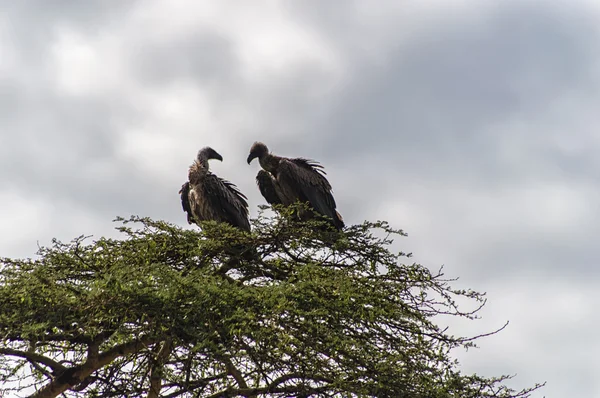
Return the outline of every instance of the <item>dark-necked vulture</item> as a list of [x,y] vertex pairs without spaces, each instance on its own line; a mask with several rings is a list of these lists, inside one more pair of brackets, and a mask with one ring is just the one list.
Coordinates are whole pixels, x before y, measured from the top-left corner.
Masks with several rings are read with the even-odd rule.
[[250,231],[250,225],[248,217],[248,206],[246,196],[242,194],[234,184],[215,175],[209,171],[209,159],[223,160],[222,156],[210,147],[205,147],[198,152],[196,159],[189,169],[188,176],[189,181],[183,184],[180,191],[183,210],[187,213],[188,224],[211,220],[227,223],[245,231]]
[[331,192],[332,188],[326,177],[322,166],[314,161],[302,158],[289,158],[276,156],[270,153],[266,145],[260,142],[255,142],[251,148],[247,161],[249,165],[254,158],[258,158],[262,169],[258,173],[256,179],[260,191],[269,204],[282,204],[287,206],[297,201],[308,202],[315,211],[331,219],[337,229],[344,228],[344,223],[342,217],[336,210],[336,204]]

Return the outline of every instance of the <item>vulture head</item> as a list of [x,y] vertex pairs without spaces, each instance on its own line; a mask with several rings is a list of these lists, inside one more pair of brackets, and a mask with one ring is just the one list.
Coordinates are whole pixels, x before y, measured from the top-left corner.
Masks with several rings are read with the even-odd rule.
[[204,162],[209,160],[210,159],[216,159],[220,161],[224,161],[223,160],[222,156],[213,149],[210,147],[205,147],[200,150],[199,151],[197,155],[197,160],[200,162]]
[[188,176],[189,182],[194,184],[198,183],[200,179],[207,174],[209,169],[208,160],[211,159],[223,160],[222,156],[213,149],[209,147],[205,147],[198,151],[197,158],[190,167],[188,172]]
[[270,154],[266,145],[260,142],[255,142],[251,147],[249,155],[247,159],[247,163],[250,164],[253,159],[257,158],[261,159],[267,155]]

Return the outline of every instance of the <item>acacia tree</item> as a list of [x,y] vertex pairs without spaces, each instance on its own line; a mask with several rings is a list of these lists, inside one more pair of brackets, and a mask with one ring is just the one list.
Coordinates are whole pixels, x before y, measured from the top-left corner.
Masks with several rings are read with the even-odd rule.
[[[441,314],[474,319],[484,302],[482,293],[453,290],[441,272],[433,273],[419,264],[402,264],[407,254],[390,252],[393,237],[404,235],[384,222],[366,222],[340,232],[329,229],[323,221],[295,222],[291,211],[282,211],[277,217],[260,214],[250,235],[225,225],[206,222],[201,230],[185,230],[169,223],[142,218],[118,219],[123,238],[91,240],[83,237],[41,248],[36,259],[0,259],[0,382],[14,391],[38,397],[70,396],[101,397],[380,397],[440,398],[445,397],[527,397],[538,385],[517,392],[503,385],[508,376],[490,378],[462,374],[450,354],[452,349],[471,346],[477,337],[455,337],[436,325],[434,317]],[[472,299],[476,310],[465,312],[456,307],[457,298]]]

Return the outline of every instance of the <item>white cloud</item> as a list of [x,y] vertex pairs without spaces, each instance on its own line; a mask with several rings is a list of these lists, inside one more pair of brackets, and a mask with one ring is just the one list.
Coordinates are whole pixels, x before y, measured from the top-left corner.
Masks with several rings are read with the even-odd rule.
[[53,212],[53,207],[49,204],[44,202],[42,198],[30,197],[26,197],[17,192],[5,190],[0,192],[0,216],[3,221],[0,225],[0,236],[2,236],[1,247],[0,251],[3,256],[25,256],[31,249],[35,247],[35,237],[40,235],[50,227],[50,216]]
[[55,32],[55,38],[51,45],[51,53],[53,57],[55,69],[52,73],[56,80],[57,88],[65,94],[77,96],[112,95],[123,90],[124,74],[122,54],[114,37],[100,34],[83,34],[69,27],[58,27]]
[[[488,289],[489,302],[479,326],[480,331],[489,331],[501,326],[501,319],[510,320],[508,327],[498,334],[481,340],[479,344],[480,348],[456,354],[466,370],[488,376],[504,373],[518,375],[510,384],[518,388],[523,380],[549,381],[547,387],[534,396],[571,396],[577,388],[580,396],[598,396],[600,392],[600,384],[594,379],[596,359],[600,351],[599,347],[589,344],[590,339],[594,339],[595,311],[595,303],[600,298],[596,288],[590,284],[581,285],[577,287],[567,284],[562,280],[537,280],[524,277],[504,282],[507,286]],[[505,367],[508,362],[516,365],[510,370]],[[464,325],[461,329],[466,333],[470,332]],[[574,386],[573,381],[581,384]]]

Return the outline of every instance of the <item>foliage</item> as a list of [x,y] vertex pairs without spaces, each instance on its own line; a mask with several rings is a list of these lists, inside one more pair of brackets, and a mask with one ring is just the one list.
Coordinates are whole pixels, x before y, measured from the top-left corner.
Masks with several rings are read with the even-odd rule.
[[[324,221],[293,222],[292,211],[282,209],[277,216],[260,215],[250,235],[225,225],[207,222],[200,231],[187,230],[165,222],[142,218],[118,219],[122,239],[80,237],[66,244],[55,240],[50,247],[41,248],[36,259],[0,259],[0,382],[22,392],[28,391],[40,397],[67,396],[106,397],[138,396],[189,397],[440,397],[524,397],[539,386],[515,392],[502,384],[508,377],[489,378],[462,374],[449,354],[453,348],[472,346],[474,338],[454,337],[434,324],[435,315],[443,314],[474,319],[484,300],[479,292],[453,290],[441,272],[433,273],[421,265],[400,263],[408,255],[389,251],[393,238],[404,234],[383,222],[366,222],[339,232],[331,230]],[[457,298],[467,298],[477,303],[475,311],[463,313],[456,305]]]

